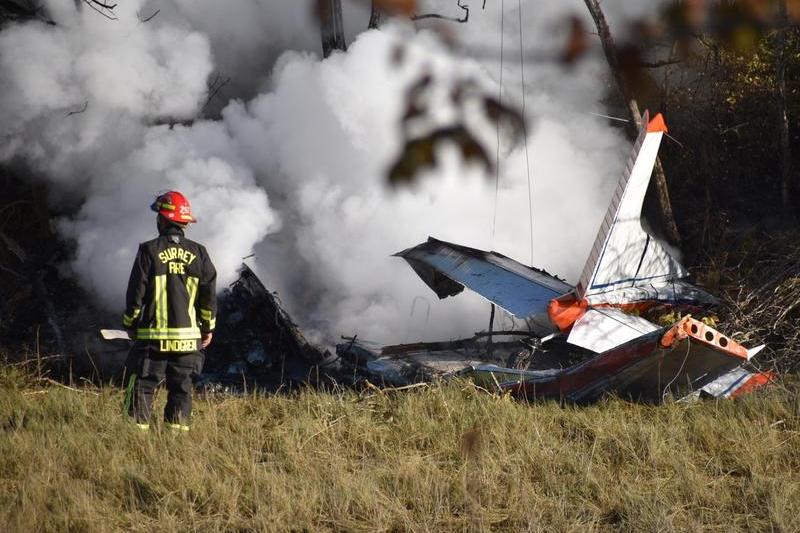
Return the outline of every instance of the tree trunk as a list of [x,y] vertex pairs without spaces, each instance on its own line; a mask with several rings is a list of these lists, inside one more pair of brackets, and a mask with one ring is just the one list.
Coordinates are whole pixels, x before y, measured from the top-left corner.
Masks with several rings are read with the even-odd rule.
[[319,0],[318,4],[323,56],[328,57],[335,50],[340,50],[344,51],[347,50],[344,32],[342,15],[341,0]]
[[[595,23],[608,64],[627,106],[632,122],[637,127],[628,129],[635,139],[642,124],[641,115],[638,104],[620,68],[619,62],[614,41],[603,12],[597,0],[585,0],[586,5]],[[680,236],[674,218],[665,175],[659,157],[656,161],[654,171],[654,182],[658,200],[661,223],[666,237],[669,242],[675,245],[680,244]]]
[[382,11],[378,4],[376,0],[372,0],[371,5],[371,12],[369,21],[368,26],[369,29],[377,29],[380,24],[382,16]]
[[786,94],[786,59],[785,55],[786,41],[786,31],[788,31],[787,9],[786,0],[779,0],[780,18],[777,34],[776,65],[776,95],[778,111],[778,123],[781,169],[781,203],[784,216],[789,215],[791,211],[792,180],[791,155],[789,135],[789,125]]

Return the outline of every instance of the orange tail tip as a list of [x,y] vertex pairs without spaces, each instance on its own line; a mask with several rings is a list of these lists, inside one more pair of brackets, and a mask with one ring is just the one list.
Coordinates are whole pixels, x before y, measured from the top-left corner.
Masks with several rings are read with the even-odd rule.
[[663,116],[661,113],[658,113],[650,120],[647,126],[647,133],[662,132],[667,133],[668,129]]
[[574,294],[571,293],[564,296],[557,298],[551,300],[548,305],[548,315],[552,323],[556,325],[560,331],[564,332],[571,328],[574,323],[586,312],[589,306],[587,299],[578,300]]

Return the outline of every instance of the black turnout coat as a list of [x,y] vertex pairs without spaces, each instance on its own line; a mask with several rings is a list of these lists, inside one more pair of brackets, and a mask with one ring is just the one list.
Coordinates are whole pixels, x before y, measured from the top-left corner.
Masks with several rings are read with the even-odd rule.
[[151,343],[158,352],[177,353],[186,353],[198,351],[200,336],[215,330],[216,314],[216,270],[204,246],[185,237],[182,229],[170,225],[157,238],[140,244],[131,272],[126,297],[126,308],[122,323],[137,342]]

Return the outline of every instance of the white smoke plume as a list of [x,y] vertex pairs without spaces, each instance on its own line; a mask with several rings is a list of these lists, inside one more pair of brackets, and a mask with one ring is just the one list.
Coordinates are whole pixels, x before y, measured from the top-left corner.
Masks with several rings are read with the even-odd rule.
[[[490,82],[498,61],[483,63],[456,59],[429,34],[410,35],[397,28],[362,34],[346,54],[336,55],[321,63],[307,56],[284,57],[272,76],[273,91],[254,100],[245,112],[228,110],[226,121],[241,113],[251,129],[249,138],[266,140],[270,150],[257,150],[254,166],[269,170],[265,187],[281,191],[280,208],[295,217],[282,234],[271,235],[259,250],[259,265],[268,283],[278,288],[293,309],[314,311],[294,315],[330,335],[357,333],[363,338],[394,342],[466,336],[488,325],[489,304],[468,292],[440,302],[403,261],[389,255],[425,240],[428,235],[480,248],[497,250],[528,264],[531,258],[529,226],[528,185],[524,147],[503,145],[495,223],[495,181],[482,176],[479,168],[464,168],[455,156],[439,169],[423,177],[415,189],[399,192],[387,190],[384,175],[398,149],[397,129],[406,88],[421,71],[434,71],[435,77],[472,76]],[[590,247],[622,163],[625,148],[621,136],[588,112],[597,110],[604,93],[599,75],[604,64],[598,58],[569,73],[561,65],[547,64],[529,69],[527,81],[527,108],[531,126],[529,144],[534,222],[534,264],[575,281]],[[572,7],[528,14],[525,23],[531,32],[552,37],[550,27]],[[519,57],[506,52],[505,97],[519,103]],[[404,69],[393,68],[389,57],[398,42],[408,43]],[[475,35],[500,34],[476,14],[473,18]],[[536,40],[543,49],[550,39],[541,36]],[[517,36],[510,33],[506,38],[515,45]],[[487,10],[486,19],[498,14]]]
[[3,140],[0,160],[22,159],[55,185],[55,195],[84,203],[75,219],[60,221],[59,230],[76,242],[75,261],[71,264],[82,283],[96,294],[102,304],[115,311],[124,304],[124,289],[137,244],[155,235],[154,216],[146,208],[159,191],[175,188],[187,193],[201,222],[190,235],[204,242],[214,251],[222,283],[233,281],[241,257],[250,254],[254,245],[278,225],[278,217],[269,207],[266,192],[256,186],[251,169],[238,160],[235,144],[220,122],[196,122],[190,127],[151,124],[189,119],[196,116],[206,97],[206,83],[213,65],[207,36],[174,24],[141,24],[137,16],[143,1],[122,2],[114,9],[119,20],[109,21],[88,9],[79,10],[71,0],[50,0],[46,7],[56,26],[35,22],[9,26],[0,33],[0,134]]
[[[217,0],[149,0],[141,12],[146,15],[158,12],[153,21],[187,26],[207,36],[213,51],[215,72],[219,74],[221,80],[229,80],[205,111],[218,112],[231,98],[252,99],[261,90],[268,89],[272,66],[278,57],[286,50],[319,52],[321,40],[312,2],[295,0],[289,1],[237,0],[229,3]],[[368,1],[344,0],[342,4],[345,34],[350,42],[367,27],[369,15]]]
[[[603,58],[595,54],[570,70],[552,62],[527,64],[525,74],[526,113],[529,119],[530,197],[525,146],[503,141],[496,205],[494,177],[462,162],[455,151],[443,150],[444,164],[420,176],[415,188],[387,189],[385,174],[402,145],[398,127],[407,88],[425,71],[441,82],[470,78],[495,91],[499,77],[499,2],[489,2],[485,12],[474,6],[469,23],[450,27],[462,45],[488,53],[476,61],[452,53],[433,33],[394,23],[357,36],[348,51],[321,61],[315,52],[320,42],[306,2],[240,2],[220,14],[219,2],[127,2],[117,8],[119,20],[112,23],[89,11],[76,12],[73,1],[48,1],[57,27],[34,23],[11,26],[0,32],[0,130],[3,160],[24,160],[82,206],[78,215],[58,227],[77,244],[73,270],[108,308],[119,309],[135,245],[154,234],[154,219],[145,208],[157,191],[176,187],[188,195],[200,221],[190,234],[208,246],[224,282],[231,280],[242,257],[257,251],[256,267],[266,285],[277,290],[297,321],[327,343],[346,333],[387,343],[463,336],[488,326],[488,303],[469,292],[441,302],[402,261],[389,255],[424,241],[428,235],[502,253],[575,281],[592,241],[627,149],[621,134],[588,112],[601,110],[605,89]],[[584,13],[582,2],[523,2],[524,46],[531,50],[557,50],[559,24],[568,13]],[[503,99],[520,105],[522,93],[516,6],[506,8]],[[173,124],[199,115],[207,97],[206,82],[212,71],[234,78],[225,96],[243,97],[221,107],[220,119]],[[390,60],[399,44],[405,45],[404,62],[399,67]],[[165,11],[144,25],[135,13],[148,14],[160,6]],[[347,12],[366,26],[364,6]],[[531,251],[529,197],[533,200],[533,247]],[[453,9],[450,2],[437,2],[430,10]]]
[[[64,234],[75,239],[78,245],[73,266],[85,282],[112,308],[119,307],[136,244],[155,235],[155,217],[145,208],[153,199],[153,191],[172,189],[181,190],[190,200],[199,223],[189,228],[188,236],[204,243],[211,252],[222,286],[234,280],[242,258],[251,253],[254,244],[279,227],[277,215],[269,208],[266,192],[256,186],[252,172],[238,155],[235,143],[221,122],[201,121],[191,127],[177,126],[171,129],[167,126],[150,127],[146,132],[142,144],[123,159],[110,165],[102,179],[102,184],[93,184],[91,194],[75,220],[64,220],[60,226]],[[108,282],[101,286],[97,281]]]

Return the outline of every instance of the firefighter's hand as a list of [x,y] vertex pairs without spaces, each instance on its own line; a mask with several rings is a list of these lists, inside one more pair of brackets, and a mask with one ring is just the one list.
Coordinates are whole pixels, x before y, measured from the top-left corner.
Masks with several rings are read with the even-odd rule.
[[213,337],[213,333],[211,332],[207,332],[209,333],[202,334],[201,341],[201,346],[202,348],[206,348],[212,341]]

